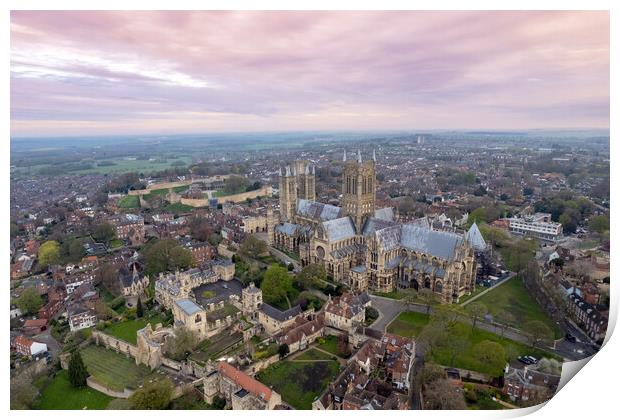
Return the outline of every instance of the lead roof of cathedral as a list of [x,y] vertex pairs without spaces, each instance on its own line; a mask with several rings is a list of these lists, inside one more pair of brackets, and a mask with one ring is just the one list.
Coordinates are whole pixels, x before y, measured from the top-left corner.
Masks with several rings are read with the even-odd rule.
[[303,199],[298,199],[296,213],[301,216],[321,221],[326,221],[336,219],[340,217],[342,213],[342,209],[340,207]]
[[327,237],[330,242],[334,242],[354,237],[356,236],[356,231],[355,227],[351,219],[349,216],[327,221],[322,223],[322,226]]
[[424,253],[433,256],[448,260],[453,256],[456,248],[463,240],[462,236],[455,233],[436,231],[412,224],[405,224],[391,226],[378,230],[374,233],[383,250],[387,251],[401,247]]

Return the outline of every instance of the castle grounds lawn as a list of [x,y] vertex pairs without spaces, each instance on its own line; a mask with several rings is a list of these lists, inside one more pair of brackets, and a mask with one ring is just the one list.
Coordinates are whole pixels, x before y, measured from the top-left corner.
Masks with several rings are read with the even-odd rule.
[[195,208],[191,206],[186,205],[179,202],[180,203],[175,203],[166,205],[164,208],[165,211],[176,214],[187,213],[192,212]]
[[292,406],[297,409],[311,409],[313,401],[321,395],[326,388],[329,382],[335,379],[339,371],[339,365],[336,361],[322,362],[310,361],[306,362],[286,361],[280,361],[262,371],[257,375],[257,379],[266,385],[271,387],[282,396],[283,400]]
[[85,408],[90,409],[105,409],[109,402],[114,399],[100,392],[88,387],[77,389],[72,387],[68,378],[68,372],[64,370],[59,372],[49,385],[43,390],[36,409],[47,410],[80,410]]
[[563,334],[557,326],[548,316],[526,289],[519,277],[514,277],[477,299],[477,302],[483,303],[496,321],[502,322],[502,313],[510,313],[516,321],[510,325],[520,330],[527,322],[536,320],[544,322],[554,333],[557,338],[561,338]]
[[129,320],[116,323],[106,328],[104,332],[114,336],[122,340],[135,345],[137,342],[137,331],[145,327],[149,321],[154,329],[157,323],[163,322],[162,316],[156,315],[152,317],[144,317],[133,320]]
[[119,199],[117,206],[120,208],[138,208],[140,207],[139,202],[139,198],[138,196],[130,195],[132,196],[128,195]]
[[[496,342],[503,346],[508,358],[513,360],[522,355],[531,355],[538,358],[544,357],[557,359],[555,355],[531,347],[483,330],[476,328],[472,330],[471,325],[464,323],[457,323],[452,334],[465,338],[466,344],[454,359],[454,364],[448,344],[443,344],[435,347],[432,352],[426,356],[427,360],[443,365],[485,373],[489,373],[484,365],[480,363],[477,355],[474,351],[474,347],[481,342],[487,340]],[[402,312],[387,328],[387,332],[407,337],[416,337],[428,322],[428,315],[414,312]],[[450,336],[446,341],[450,342]]]
[[211,359],[215,359],[229,349],[241,341],[243,337],[242,333],[238,332],[231,335],[230,331],[226,330],[209,338],[199,343],[198,347],[190,356],[190,358],[199,362],[205,362]]
[[145,381],[160,376],[156,373],[152,373],[150,369],[144,365],[136,365],[135,360],[122,354],[100,346],[91,345],[81,350],[81,354],[88,371],[90,375],[94,377],[97,382],[113,390],[121,391],[125,388],[135,389]]

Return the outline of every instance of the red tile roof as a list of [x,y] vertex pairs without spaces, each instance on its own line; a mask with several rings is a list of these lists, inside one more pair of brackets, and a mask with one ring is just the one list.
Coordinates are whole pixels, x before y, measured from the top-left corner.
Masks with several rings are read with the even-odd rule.
[[220,362],[218,366],[219,372],[227,377],[245,390],[266,401],[270,400],[273,391],[268,387],[255,379],[242,372],[225,362]]

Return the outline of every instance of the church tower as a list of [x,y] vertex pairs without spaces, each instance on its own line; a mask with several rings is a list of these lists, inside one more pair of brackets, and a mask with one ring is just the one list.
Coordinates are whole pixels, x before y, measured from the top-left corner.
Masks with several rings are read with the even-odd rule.
[[297,174],[297,198],[313,201],[316,199],[315,192],[315,169],[313,165],[312,168],[307,160],[297,160],[295,163],[295,170]]
[[283,221],[290,221],[295,214],[297,201],[297,184],[296,169],[294,165],[291,171],[291,167],[287,166],[283,174],[281,168],[279,174],[279,196],[281,217]]
[[347,160],[345,151],[343,159],[344,163],[342,192],[343,196],[342,201],[342,207],[345,214],[351,216],[359,233],[366,217],[373,216],[375,211],[376,170],[375,165],[375,156],[373,151],[373,160],[362,162],[361,154],[358,150],[357,161]]

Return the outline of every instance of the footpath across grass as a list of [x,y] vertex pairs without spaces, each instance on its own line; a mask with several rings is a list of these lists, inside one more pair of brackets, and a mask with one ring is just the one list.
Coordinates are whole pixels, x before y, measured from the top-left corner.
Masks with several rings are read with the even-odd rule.
[[[483,303],[487,308],[489,312],[497,322],[504,323],[520,329],[528,322],[533,321],[542,321],[553,331],[556,338],[562,337],[562,332],[554,322],[549,317],[530,294],[524,286],[519,277],[515,277],[489,291],[483,296],[476,300],[476,302]],[[513,318],[506,322],[504,314],[510,314]]]
[[[502,345],[509,360],[514,360],[522,355],[531,355],[537,357],[557,358],[549,353],[477,328],[473,329],[470,324],[458,322],[451,333],[442,343],[435,346],[430,354],[427,354],[427,359],[438,364],[485,373],[488,373],[485,365],[479,362],[479,358],[475,351],[475,346],[479,343],[486,340],[492,341]],[[405,337],[417,337],[429,321],[429,315],[413,312],[402,312],[387,328],[387,332],[396,334]],[[457,339],[463,342],[462,346],[453,359],[450,345]]]
[[72,387],[68,378],[68,372],[64,370],[59,372],[49,385],[43,390],[38,403],[35,408],[42,410],[72,410],[93,409],[98,410],[105,409],[114,398],[108,396],[91,388],[87,387],[77,389]]

